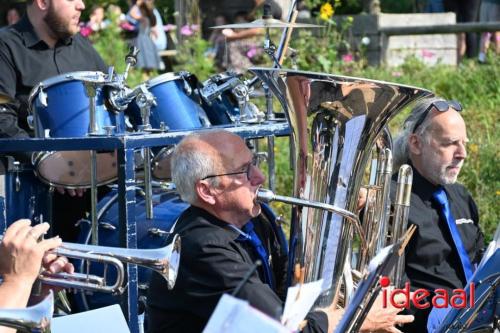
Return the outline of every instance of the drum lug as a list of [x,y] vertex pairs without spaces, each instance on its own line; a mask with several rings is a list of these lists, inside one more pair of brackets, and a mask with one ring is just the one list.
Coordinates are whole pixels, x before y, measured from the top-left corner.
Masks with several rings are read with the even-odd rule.
[[35,126],[34,128],[34,117],[32,115],[28,115],[30,116],[27,116],[27,121],[28,127],[32,130],[34,130]]
[[161,229],[157,228],[149,228],[147,233],[153,236],[160,236],[160,237],[164,236],[168,236],[170,233]]
[[44,91],[42,85],[39,89],[38,98],[39,103],[44,107],[46,108],[48,106],[47,99],[47,95]]
[[185,80],[184,76],[182,77],[184,84],[184,90],[186,94],[186,95],[190,96],[191,95],[193,91],[191,87],[187,81]]
[[112,230],[116,230],[116,227],[110,223],[106,222],[100,222],[99,224],[103,229]]

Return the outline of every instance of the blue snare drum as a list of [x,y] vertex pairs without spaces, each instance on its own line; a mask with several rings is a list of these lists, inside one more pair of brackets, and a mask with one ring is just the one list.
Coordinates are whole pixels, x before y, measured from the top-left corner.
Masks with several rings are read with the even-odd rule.
[[[195,87],[193,87],[195,79],[194,76],[188,73],[165,73],[146,82],[146,88],[155,96],[156,105],[151,108],[149,120],[152,130],[156,130],[160,131],[167,130],[187,130],[205,127],[210,125],[204,111],[196,101],[194,94]],[[132,122],[136,125],[141,125],[142,121],[139,109],[134,100],[129,107],[129,111]]]
[[[125,132],[125,122],[123,113],[110,112],[105,108],[103,87],[106,82],[106,76],[100,72],[72,72],[48,79],[38,84],[32,91],[29,98],[30,110],[36,137],[43,138],[49,137],[58,138],[86,137],[90,135],[113,135]],[[59,152],[45,152],[35,154],[33,158],[37,174],[41,180],[50,185],[72,188],[90,187],[90,156],[89,151],[61,151]],[[115,152],[102,152],[97,154],[97,172],[99,185],[110,182],[116,178],[117,173]],[[95,90],[95,105],[96,127],[94,131],[90,133],[89,91],[86,86],[92,86]]]
[[[154,95],[156,102],[156,106],[151,107],[149,120],[152,131],[181,130],[191,130],[210,126],[210,123],[204,111],[195,98],[195,93],[197,80],[195,76],[185,72],[180,73],[166,73],[159,76],[146,82],[147,89]],[[170,180],[170,154],[173,147],[169,146],[162,149],[153,149],[155,156],[152,166],[152,174],[155,179],[164,180]],[[135,102],[132,102],[128,110],[131,120],[134,125],[142,125],[141,113]]]
[[[135,216],[136,220],[137,236],[137,248],[146,249],[159,248],[164,246],[170,230],[173,226],[180,215],[189,205],[181,200],[177,193],[173,191],[159,191],[155,190],[153,197],[153,204],[154,218],[150,220],[146,219],[145,200],[138,189],[136,196]],[[116,247],[120,247],[119,238],[118,226],[119,221],[118,208],[118,193],[115,188],[98,203],[99,236],[99,245]],[[91,296],[82,295],[84,302],[78,304],[79,310],[85,311],[89,308],[93,309],[108,305],[115,304],[120,301],[120,296],[113,296],[109,294],[95,293]],[[138,266],[138,283],[140,288],[146,285],[152,272],[151,270]],[[90,225],[86,223],[80,223],[81,230],[79,243],[88,243],[90,239]],[[93,263],[91,266],[91,274],[103,275],[103,265]],[[114,269],[109,269],[106,276],[109,281],[114,281],[116,276]],[[78,271],[85,272],[85,267],[76,263],[74,268]],[[86,303],[88,307],[84,305]]]

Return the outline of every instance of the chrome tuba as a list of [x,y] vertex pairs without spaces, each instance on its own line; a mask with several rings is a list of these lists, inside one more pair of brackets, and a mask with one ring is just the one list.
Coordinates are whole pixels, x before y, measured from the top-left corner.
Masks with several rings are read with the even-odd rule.
[[[307,72],[260,68],[251,68],[253,72],[270,87],[284,109],[291,128],[294,179],[293,196],[305,200],[325,203],[342,210],[356,213],[358,195],[371,150],[391,118],[412,101],[433,94],[429,91],[408,86],[365,79]],[[295,278],[307,282],[323,279],[323,293],[318,299],[316,306],[328,306],[337,301],[343,276],[351,275],[353,232],[350,221],[345,217],[332,211],[303,206],[294,206],[292,210],[290,241],[290,250]],[[387,230],[386,226],[376,226],[377,230]],[[352,281],[344,281],[346,286],[352,286]],[[364,248],[360,256],[367,256]]]

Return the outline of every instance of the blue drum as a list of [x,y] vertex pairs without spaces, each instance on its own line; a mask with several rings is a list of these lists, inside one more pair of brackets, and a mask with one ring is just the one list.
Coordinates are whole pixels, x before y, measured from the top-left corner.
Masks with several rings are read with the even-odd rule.
[[[180,215],[189,205],[181,200],[177,193],[173,191],[154,190],[153,205],[154,218],[150,220],[146,219],[145,201],[144,197],[141,193],[142,190],[137,190],[135,213],[137,232],[137,247],[143,249],[159,248],[166,245],[165,243],[171,229]],[[116,189],[112,189],[98,204],[99,237],[99,245],[116,247],[120,247],[119,238],[118,226],[119,221],[118,214],[118,193]],[[95,293],[91,296],[85,295],[81,292],[81,297],[77,298],[79,310],[83,311],[113,304],[115,304],[120,301],[120,296],[114,296],[102,293]],[[138,266],[138,283],[140,288],[144,289],[153,271]],[[88,223],[80,223],[81,230],[79,243],[89,244],[91,231]],[[92,263],[90,273],[102,276],[103,272],[103,266],[98,264]],[[115,270],[107,270],[106,278],[111,282],[115,280],[116,274]],[[75,269],[81,272],[85,272],[85,265],[77,263],[75,263]]]
[[[109,111],[105,108],[104,87],[106,76],[100,72],[72,72],[45,80],[37,85],[32,91],[29,98],[32,125],[38,138],[64,138],[85,137],[93,135],[115,135],[125,133],[125,121],[123,113],[117,113]],[[71,188],[84,188],[90,186],[90,156],[89,151],[62,151],[58,152],[45,152],[34,154],[33,160],[37,174],[41,180],[50,185]],[[99,185],[113,181],[117,177],[116,158],[116,152],[101,152],[97,154],[97,179]],[[89,96],[95,95],[95,128],[91,129]]]
[[214,75],[203,83],[202,94],[209,95],[216,91],[217,98],[203,98],[202,105],[206,113],[209,120],[212,125],[233,125],[240,116],[240,112],[237,99],[231,90],[234,86],[242,83],[238,78],[236,74],[232,74],[227,72]]
[[[151,108],[149,120],[152,131],[183,130],[188,130],[210,126],[208,119],[204,111],[197,102],[194,91],[196,78],[191,74],[183,72],[184,73],[166,73],[150,80],[145,83],[147,88],[155,98],[156,105]],[[142,125],[141,113],[138,107],[134,100],[129,107],[129,113],[131,120],[134,125]]]
[[[161,132],[171,130],[188,130],[197,129],[210,126],[210,123],[205,112],[198,102],[195,95],[197,80],[195,76],[186,72],[179,73],[166,73],[159,76],[146,82],[147,88],[155,98],[156,105],[151,107],[149,121],[153,132]],[[164,180],[170,180],[170,154],[173,147],[169,146],[162,149],[153,149],[155,157],[153,161],[152,174],[155,179]],[[132,122],[136,128],[143,124],[140,110],[134,100],[129,106],[127,111]]]

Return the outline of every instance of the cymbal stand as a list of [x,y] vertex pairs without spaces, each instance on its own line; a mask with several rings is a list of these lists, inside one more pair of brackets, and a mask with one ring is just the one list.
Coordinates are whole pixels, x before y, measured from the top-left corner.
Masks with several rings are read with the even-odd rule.
[[[146,216],[147,219],[153,219],[152,191],[151,159],[151,147],[143,147],[144,157],[144,174],[145,178],[144,183],[145,198]],[[156,105],[156,103],[154,95],[150,93],[144,85],[140,85],[140,91],[136,98],[136,105],[140,108],[142,121],[143,125],[141,127],[142,131],[147,131],[151,129],[150,120],[150,113],[151,107]]]

